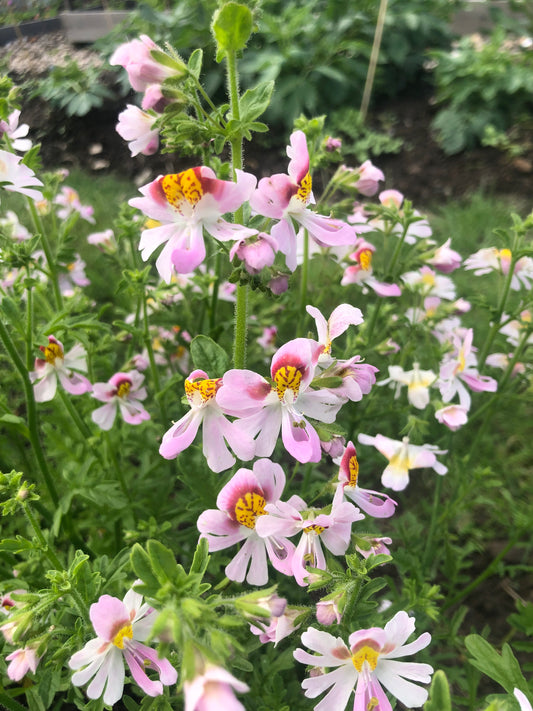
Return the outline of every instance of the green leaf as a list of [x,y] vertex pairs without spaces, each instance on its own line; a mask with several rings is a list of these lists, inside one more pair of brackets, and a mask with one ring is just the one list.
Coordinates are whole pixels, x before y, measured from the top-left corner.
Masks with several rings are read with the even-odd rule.
[[212,378],[217,377],[221,377],[229,367],[229,357],[225,350],[206,335],[198,335],[192,341],[190,345],[190,352],[195,368],[205,371]]
[[8,552],[13,554],[17,554],[28,550],[32,550],[34,547],[33,543],[19,535],[17,535],[16,539],[4,539],[0,541],[0,551]]
[[161,585],[163,585],[170,580],[176,580],[177,565],[175,557],[172,551],[164,546],[158,541],[154,539],[147,540],[147,549],[151,565]]
[[504,643],[501,655],[485,640],[480,635],[470,635],[465,638],[465,644],[468,651],[472,656],[468,661],[477,669],[494,680],[504,688],[510,695],[515,687],[522,688],[527,688],[527,684],[521,672],[520,667],[509,645]]
[[162,51],[153,48],[150,52],[152,58],[158,63],[162,65],[172,69],[178,75],[184,75],[186,70],[185,65],[182,61],[174,58]]
[[28,439],[30,439],[29,430],[23,418],[10,414],[5,414],[0,417],[0,422],[4,423],[9,426],[11,426],[15,429],[21,434]]
[[140,544],[136,543],[132,548],[130,560],[132,568],[136,575],[147,585],[157,589],[160,587],[158,580],[155,575],[151,563],[150,558]]
[[429,698],[424,707],[424,711],[452,711],[450,691],[448,682],[445,674],[442,670],[438,670],[433,677],[429,693]]
[[201,71],[203,59],[203,52],[200,48],[196,48],[192,53],[188,61],[188,68],[190,73],[197,79],[199,79]]
[[241,119],[243,123],[251,122],[262,114],[269,106],[274,86],[274,81],[265,81],[246,91],[242,96],[240,100]]
[[219,9],[213,16],[212,30],[217,44],[217,61],[221,61],[227,52],[235,52],[243,50],[252,32],[253,24],[253,18],[251,10],[244,5],[234,2],[228,2]]
[[189,574],[198,574],[203,576],[207,568],[209,560],[207,539],[201,538],[198,543],[190,569]]

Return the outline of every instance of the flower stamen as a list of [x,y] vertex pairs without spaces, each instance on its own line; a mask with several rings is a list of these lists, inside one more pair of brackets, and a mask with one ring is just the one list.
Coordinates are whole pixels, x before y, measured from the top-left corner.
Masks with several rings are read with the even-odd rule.
[[133,639],[133,632],[131,624],[127,624],[121,628],[113,638],[112,641],[113,644],[120,649],[124,648],[124,638]]

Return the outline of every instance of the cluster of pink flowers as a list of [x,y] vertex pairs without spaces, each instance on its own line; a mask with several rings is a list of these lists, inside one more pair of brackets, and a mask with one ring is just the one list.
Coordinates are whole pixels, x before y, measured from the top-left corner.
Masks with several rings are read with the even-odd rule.
[[[165,433],[160,449],[161,455],[168,459],[175,458],[192,443],[201,425],[203,430],[203,450],[210,468],[217,472],[228,468],[236,462],[227,444],[243,462],[256,457],[270,457],[274,450],[280,433],[284,448],[301,463],[319,461],[322,453],[320,437],[310,419],[325,423],[333,423],[342,405],[350,400],[358,402],[369,392],[375,380],[376,367],[362,362],[359,355],[343,361],[331,358],[331,340],[342,333],[351,325],[361,324],[363,318],[359,309],[346,304],[334,310],[328,323],[316,308],[308,307],[317,320],[319,341],[299,337],[281,346],[272,357],[269,380],[254,371],[234,369],[227,371],[222,378],[211,379],[204,371],[194,370],[185,381],[185,391],[191,409]],[[331,377],[339,381],[337,387],[331,387]],[[327,384],[321,387],[321,379]],[[231,422],[228,417],[237,418]]]
[[70,395],[80,395],[91,392],[94,398],[106,404],[92,412],[92,419],[102,430],[109,430],[113,425],[117,412],[121,413],[122,417],[127,424],[137,425],[151,418],[149,414],[144,408],[142,402],[148,395],[143,385],[144,376],[135,370],[117,373],[106,383],[98,383],[92,384],[84,374],[87,370],[86,354],[82,345],[78,343],[66,353],[62,342],[52,336],[48,336],[48,345],[39,347],[44,357],[35,359],[34,370],[29,374],[34,386],[34,394],[37,402],[46,402],[52,400],[56,393],[58,382]]

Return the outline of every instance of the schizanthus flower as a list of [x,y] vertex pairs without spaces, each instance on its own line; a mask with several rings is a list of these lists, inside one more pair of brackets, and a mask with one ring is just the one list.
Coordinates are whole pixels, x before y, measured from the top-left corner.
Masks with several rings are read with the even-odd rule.
[[56,392],[58,379],[64,389],[71,394],[78,395],[91,391],[92,385],[82,373],[87,371],[85,352],[81,344],[77,344],[65,354],[63,344],[53,336],[48,336],[48,346],[39,346],[45,358],[35,358],[35,370],[29,373],[30,378],[34,384],[34,394],[37,402],[45,402],[53,399]]
[[141,402],[147,395],[146,390],[142,385],[145,376],[135,370],[126,373],[120,372],[113,375],[107,383],[94,383],[92,396],[105,404],[92,412],[92,420],[103,430],[109,430],[113,424],[118,410],[127,424],[137,425],[149,419],[150,415],[144,408]]
[[[93,679],[87,688],[87,695],[91,700],[102,697],[105,704],[113,705],[122,697],[125,673],[124,666],[125,661],[135,681],[147,695],[154,697],[163,694],[163,685],[170,686],[177,682],[177,673],[167,659],[160,659],[156,651],[142,643],[149,637],[154,620],[155,611],[142,601],[142,596],[131,589],[127,593],[123,601],[109,595],[103,595],[90,608],[90,618],[97,636],[86,644],[84,648],[73,655],[69,661],[70,668],[76,670],[72,677],[72,683],[76,686],[81,686]],[[147,668],[157,670],[159,677],[158,681],[151,680],[146,673]]]
[[[382,629],[375,627],[351,633],[348,646],[341,639],[310,627],[302,634],[302,641],[315,655],[299,648],[293,653],[296,660],[313,668],[316,673],[303,681],[302,685],[308,698],[315,698],[329,688],[327,695],[314,707],[315,711],[344,711],[354,690],[354,711],[368,711],[373,708],[382,711],[392,711],[392,707],[381,685],[385,686],[389,692],[408,708],[420,708],[427,700],[428,692],[413,682],[426,683],[430,682],[433,669],[429,664],[395,661],[425,648],[431,641],[430,633],[424,633],[411,643],[404,644],[414,631],[416,621],[405,612],[400,611]],[[324,674],[324,668],[336,668]]]

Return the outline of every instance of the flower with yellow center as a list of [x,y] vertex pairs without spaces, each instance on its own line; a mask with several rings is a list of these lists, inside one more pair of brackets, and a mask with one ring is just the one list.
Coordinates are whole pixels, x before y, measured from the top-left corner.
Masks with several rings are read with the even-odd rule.
[[302,635],[302,642],[311,652],[299,648],[293,653],[296,660],[313,668],[322,670],[320,674],[313,674],[302,683],[306,697],[314,698],[330,689],[323,699],[314,707],[315,711],[344,711],[354,691],[353,711],[371,711],[377,709],[388,711],[392,708],[382,685],[407,708],[419,708],[426,702],[429,692],[418,684],[430,682],[433,669],[428,664],[402,661],[404,657],[419,651],[429,644],[431,636],[425,632],[409,644],[407,640],[414,631],[415,621],[406,612],[400,611],[382,628],[362,629],[351,634],[347,645],[339,638],[310,627]]

